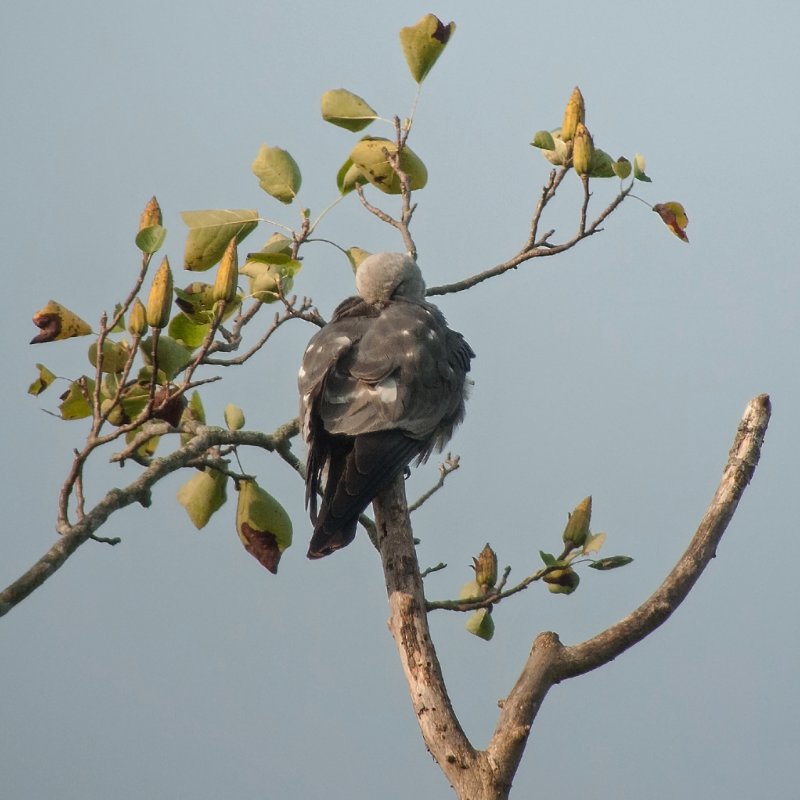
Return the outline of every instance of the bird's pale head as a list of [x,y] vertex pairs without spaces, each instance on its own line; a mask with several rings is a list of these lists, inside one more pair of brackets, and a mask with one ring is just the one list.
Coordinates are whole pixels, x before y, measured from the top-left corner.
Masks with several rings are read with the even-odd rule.
[[399,253],[376,253],[363,260],[356,271],[356,286],[359,296],[371,305],[384,305],[393,299],[423,300],[425,295],[425,283],[418,265],[410,255]]

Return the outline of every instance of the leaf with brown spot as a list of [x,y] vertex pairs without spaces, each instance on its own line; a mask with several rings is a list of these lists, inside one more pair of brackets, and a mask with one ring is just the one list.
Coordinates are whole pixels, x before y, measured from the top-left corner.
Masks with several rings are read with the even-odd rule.
[[50,300],[45,307],[34,314],[32,321],[41,331],[30,343],[43,343],[92,334],[91,326],[67,308],[54,301]]
[[665,203],[660,203],[653,206],[652,210],[658,213],[664,223],[678,238],[687,243],[689,242],[685,229],[689,221],[682,204],[674,201],[670,201]]
[[36,366],[39,372],[38,376],[31,384],[28,389],[28,393],[37,396],[44,392],[54,381],[57,377],[52,372],[43,365],[37,362]]
[[452,21],[446,25],[433,14],[427,14],[418,21],[415,25],[402,28],[399,34],[402,49],[413,78],[418,84],[423,81],[441,54],[455,30],[456,26]]
[[279,503],[253,480],[241,480],[239,484],[239,494],[236,518],[238,534],[246,550],[271,572],[276,575],[282,553],[292,543],[292,525],[287,513]]

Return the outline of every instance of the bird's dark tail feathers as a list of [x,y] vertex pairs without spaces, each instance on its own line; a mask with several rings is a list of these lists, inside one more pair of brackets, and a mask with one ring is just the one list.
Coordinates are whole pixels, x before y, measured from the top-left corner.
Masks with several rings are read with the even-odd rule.
[[[307,554],[310,559],[322,558],[350,544],[354,540],[359,516],[382,489],[386,486],[424,449],[425,443],[412,438],[397,430],[361,434],[355,437],[331,437],[339,441],[331,442],[327,478],[319,511],[314,522],[314,531]],[[312,479],[316,485],[320,479],[318,475]]]

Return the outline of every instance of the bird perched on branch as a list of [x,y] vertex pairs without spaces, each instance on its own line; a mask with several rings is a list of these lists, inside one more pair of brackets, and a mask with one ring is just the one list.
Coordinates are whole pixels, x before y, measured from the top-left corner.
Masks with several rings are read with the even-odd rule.
[[[299,373],[300,415],[303,435],[308,445],[306,499],[314,529],[307,557],[322,558],[354,540],[358,518],[375,496],[415,459],[419,465],[436,449],[441,451],[464,416],[468,373],[474,352],[461,335],[449,329],[442,313],[425,299],[425,283],[415,259],[400,253],[377,253],[366,258],[355,273],[358,295],[344,300],[335,310],[331,320],[309,341]],[[318,493],[321,489],[322,499],[318,509]]]

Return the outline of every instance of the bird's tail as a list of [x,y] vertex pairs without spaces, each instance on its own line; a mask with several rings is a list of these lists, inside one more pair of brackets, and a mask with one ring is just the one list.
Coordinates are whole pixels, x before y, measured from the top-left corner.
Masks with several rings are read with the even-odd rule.
[[308,558],[322,558],[351,543],[355,536],[359,516],[383,488],[387,485],[419,454],[422,444],[399,431],[394,430],[363,434],[348,440],[350,447],[344,452],[335,446],[331,452],[326,483],[319,512],[314,522],[314,531],[308,551]]

